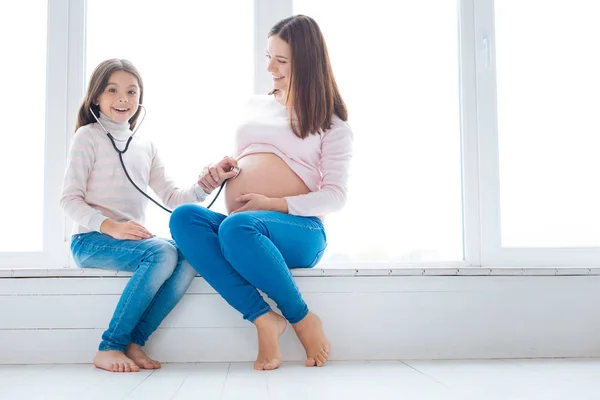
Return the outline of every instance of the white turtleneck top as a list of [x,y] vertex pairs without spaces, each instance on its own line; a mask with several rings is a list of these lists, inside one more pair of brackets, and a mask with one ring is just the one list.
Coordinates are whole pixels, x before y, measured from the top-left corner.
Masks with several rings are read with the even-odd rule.
[[[145,219],[145,211],[148,201],[142,194],[138,192],[128,180],[119,161],[119,156],[106,133],[98,123],[92,123],[78,129],[73,138],[68,158],[60,201],[61,209],[74,221],[73,234],[99,231],[102,223],[108,218],[117,222],[134,221],[144,225]],[[203,201],[207,196],[197,183],[186,189],[178,188],[174,181],[167,176],[164,165],[157,153],[157,149],[151,142],[136,134],[132,140],[127,151],[123,156],[124,163],[130,176],[137,186],[146,191],[149,185],[164,204],[171,209],[181,204]],[[100,120],[105,129],[116,139],[117,148],[123,150],[132,133],[128,122],[121,124],[116,123],[101,113]]]

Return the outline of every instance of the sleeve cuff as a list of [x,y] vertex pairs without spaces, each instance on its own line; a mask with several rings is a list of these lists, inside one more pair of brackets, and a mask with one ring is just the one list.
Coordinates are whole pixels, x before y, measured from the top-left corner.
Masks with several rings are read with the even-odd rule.
[[201,202],[205,200],[208,195],[200,186],[196,183],[193,188],[197,199]]
[[91,218],[88,228],[94,231],[100,232],[100,227],[104,221],[108,218],[100,213],[98,213]]

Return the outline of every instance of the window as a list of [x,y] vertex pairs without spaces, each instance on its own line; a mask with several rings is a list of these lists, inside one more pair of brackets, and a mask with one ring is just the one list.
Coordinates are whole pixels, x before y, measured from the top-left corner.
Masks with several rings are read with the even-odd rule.
[[600,105],[596,93],[600,87],[597,71],[600,65],[593,50],[600,29],[595,22],[600,14],[600,6],[587,1],[559,2],[474,1],[477,93],[477,125],[479,142],[481,218],[481,264],[488,266],[541,266],[550,267],[573,266],[584,267],[595,266],[600,258],[599,195],[595,187],[596,175],[600,163],[594,153],[599,144],[597,110]]
[[[241,0],[234,2],[192,2],[176,0],[160,5],[145,1],[91,0],[33,1],[0,6],[0,49],[4,62],[0,66],[5,81],[0,110],[5,135],[0,150],[0,177],[7,192],[0,200],[0,268],[69,266],[69,234],[58,200],[77,110],[93,67],[106,58],[128,58],[139,68],[144,79],[147,116],[138,132],[155,142],[171,176],[183,186],[191,185],[205,165],[231,153],[239,110],[252,94],[268,91],[270,83],[264,60],[267,32],[277,21],[292,14],[308,14],[318,22],[326,38],[335,75],[347,106],[355,137],[355,155],[351,169],[350,194],[345,210],[326,217],[329,245],[321,267],[393,267],[413,264],[538,267],[594,266],[600,258],[600,195],[596,172],[600,170],[598,120],[600,81],[600,62],[595,55],[600,5],[583,0],[569,2],[466,0],[389,1],[354,2],[305,0]],[[146,226],[157,235],[168,236],[168,214],[149,203]],[[222,199],[213,209],[224,211]]]
[[2,120],[2,144],[0,148],[0,177],[2,181],[3,193],[0,199],[0,253],[39,252],[43,251],[44,172],[46,79],[47,1],[38,0],[29,2],[13,2],[0,4],[0,51],[2,58],[0,69],[3,78],[2,91],[0,98],[0,120]]
[[499,142],[502,245],[510,247],[561,247],[600,246],[600,194],[598,179],[600,168],[600,122],[597,117],[600,112],[600,59],[597,53],[597,40],[600,36],[600,5],[584,0],[565,2],[538,1],[496,1],[495,6],[497,84],[498,98],[498,136]]
[[[166,4],[143,1],[89,0],[87,14],[86,75],[88,79],[96,65],[107,58],[124,58],[130,60],[139,70],[145,85],[144,104],[148,114],[138,133],[152,140],[165,164],[169,174],[184,187],[192,185],[205,165],[219,160],[232,152],[236,121],[233,110],[239,110],[252,94],[254,89],[253,2],[249,0],[236,2],[236,8],[227,2],[198,2],[174,1]],[[146,227],[157,236],[170,237],[168,225],[169,214],[152,204],[148,203]],[[211,209],[224,212],[223,198],[219,199]],[[107,26],[120,28],[107,30]]]
[[384,0],[365,2],[294,0],[294,14],[307,14],[317,21],[326,39],[335,76],[349,111],[349,121],[355,134],[355,154],[352,166],[348,204],[342,212],[327,217],[329,261],[369,262],[458,261],[463,260],[461,172],[461,142],[459,105],[457,7],[454,2],[443,0],[389,2]]

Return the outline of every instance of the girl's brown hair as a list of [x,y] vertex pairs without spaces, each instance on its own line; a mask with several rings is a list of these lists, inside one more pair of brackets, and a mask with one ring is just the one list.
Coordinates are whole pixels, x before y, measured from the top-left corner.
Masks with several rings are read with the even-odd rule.
[[318,25],[312,18],[302,15],[297,15],[281,20],[269,31],[269,37],[276,35],[291,46],[291,75],[286,102],[291,101],[296,118],[290,118],[293,132],[299,137],[303,139],[312,134],[316,134],[328,130],[332,124],[332,118],[334,114],[344,121],[348,119],[347,109],[338,89],[332,70],[326,45],[324,38]]
[[[90,107],[99,118],[100,109],[98,105],[94,104],[98,98],[104,91],[112,74],[117,71],[124,71],[131,74],[137,79],[140,93],[139,104],[143,104],[144,85],[140,73],[130,61],[123,59],[110,59],[102,62],[93,71],[85,97],[78,111],[75,130],[96,121],[90,110]],[[136,123],[141,111],[141,106],[130,119],[130,129],[134,129]]]

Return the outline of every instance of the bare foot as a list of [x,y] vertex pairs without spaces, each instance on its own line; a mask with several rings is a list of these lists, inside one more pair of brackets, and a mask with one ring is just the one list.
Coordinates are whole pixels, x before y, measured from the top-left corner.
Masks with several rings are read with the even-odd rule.
[[305,365],[308,367],[316,366],[320,367],[325,364],[329,357],[330,343],[326,337],[322,327],[322,323],[319,317],[311,312],[309,312],[306,317],[299,322],[292,325],[297,335],[305,349],[307,356]]
[[258,345],[259,349],[257,359],[254,364],[254,370],[273,370],[279,367],[282,362],[282,357],[279,345],[279,339],[287,327],[287,320],[275,312],[271,311],[259,317],[254,322],[258,332]]
[[129,358],[122,352],[114,350],[110,350],[106,351],[98,351],[93,362],[96,367],[102,369],[112,372],[138,372],[140,369],[138,365]]
[[130,343],[127,348],[125,354],[127,356],[132,360],[140,367],[144,369],[157,369],[161,368],[161,363],[148,357],[140,346],[134,343]]

